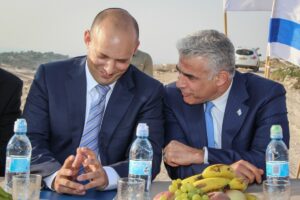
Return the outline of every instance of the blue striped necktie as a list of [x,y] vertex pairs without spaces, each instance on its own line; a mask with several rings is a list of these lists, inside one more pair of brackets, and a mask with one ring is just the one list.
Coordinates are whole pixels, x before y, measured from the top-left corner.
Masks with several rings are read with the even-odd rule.
[[106,95],[110,88],[111,87],[107,86],[98,85],[93,89],[97,91],[98,95],[98,98],[91,99],[91,102],[88,117],[85,125],[80,143],[80,147],[87,147],[92,150],[94,151],[98,158],[99,151],[98,140],[98,135],[99,135],[103,117],[104,116],[105,100]]
[[206,128],[208,144],[208,147],[214,148],[215,147],[214,134],[214,129],[213,120],[212,116],[211,111],[214,106],[215,105],[211,102],[208,102],[206,103],[205,114]]

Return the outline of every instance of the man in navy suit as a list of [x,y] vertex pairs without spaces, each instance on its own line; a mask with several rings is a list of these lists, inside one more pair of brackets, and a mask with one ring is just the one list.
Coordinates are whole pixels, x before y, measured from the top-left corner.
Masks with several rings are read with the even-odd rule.
[[[31,172],[41,173],[47,186],[60,193],[83,195],[89,188],[111,189],[116,187],[118,177],[128,177],[128,159],[130,146],[136,137],[135,130],[138,123],[142,122],[148,124],[150,132],[149,139],[153,147],[154,155],[152,166],[152,179],[160,172],[161,154],[163,142],[163,117],[162,108],[163,88],[162,84],[141,72],[129,63],[139,44],[139,33],[137,21],[125,10],[117,8],[110,8],[99,13],[95,18],[90,30],[85,32],[84,39],[87,49],[87,56],[73,58],[68,60],[45,64],[39,67],[29,93],[25,108],[24,115],[28,123],[28,133],[33,147]],[[94,141],[98,142],[97,151],[93,151],[85,146],[81,147],[83,133],[88,126],[88,118],[94,96],[99,96],[95,89],[99,86],[109,88],[105,98],[105,109],[97,137]],[[84,167],[85,171],[82,175],[79,167]]]
[[283,140],[289,146],[289,133],[285,95],[285,90],[281,84],[266,79],[251,73],[241,73],[235,70],[235,57],[233,45],[225,35],[214,30],[205,30],[186,37],[180,40],[177,45],[179,53],[179,61],[177,68],[179,74],[177,82],[166,86],[165,109],[166,122],[165,131],[165,139],[164,160],[171,178],[182,178],[201,173],[204,168],[213,164],[222,163],[231,165],[237,174],[246,178],[251,182],[255,181],[260,182],[265,168],[265,151],[270,139],[270,127],[274,124],[281,124],[283,131]]
[[21,112],[20,108],[23,82],[19,78],[12,74],[0,68],[0,97],[1,95],[0,102],[0,176],[4,176],[5,168],[6,150],[7,144],[9,140],[14,133],[13,129],[15,120],[20,116]]

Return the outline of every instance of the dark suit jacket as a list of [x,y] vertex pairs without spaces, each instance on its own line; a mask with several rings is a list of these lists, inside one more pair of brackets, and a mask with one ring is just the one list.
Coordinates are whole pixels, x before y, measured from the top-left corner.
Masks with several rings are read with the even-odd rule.
[[0,176],[4,176],[5,167],[6,151],[7,144],[9,140],[13,134],[13,130],[14,122],[21,113],[20,108],[23,82],[18,78],[12,74],[0,68]]
[[[222,128],[222,149],[208,148],[208,160],[209,164],[223,163],[227,164],[231,164],[241,159],[248,161],[261,169],[265,169],[265,151],[267,146],[270,141],[270,127],[274,124],[279,124],[283,127],[284,141],[289,146],[289,133],[286,104],[285,99],[285,89],[278,83],[259,77],[256,75],[248,73],[243,74],[236,72],[226,106]],[[177,140],[192,147],[200,149],[207,145],[207,140],[205,122],[205,117],[203,109],[203,104],[193,105],[189,105],[184,102],[180,90],[173,84],[166,86],[165,109],[166,122],[165,129],[165,146],[172,140]],[[195,165],[190,166],[174,167],[167,166],[168,172],[171,178],[183,178],[194,174],[201,173],[204,168],[208,166],[207,164]],[[238,110],[242,112],[238,116]]]
[[[31,141],[33,149],[32,154],[32,172],[39,173],[44,177],[49,175],[58,170],[69,155],[75,155],[77,146],[79,146],[83,130],[85,120],[86,98],[86,80],[85,67],[86,57],[78,57],[63,61],[41,65],[36,74],[29,93],[24,111],[24,116],[27,120],[28,124],[28,135]],[[135,130],[138,123],[143,122],[148,124],[150,132],[149,139],[152,145],[154,153],[152,174],[154,178],[160,172],[161,155],[161,151],[163,143],[163,117],[162,108],[163,88],[162,84],[155,80],[144,74],[134,67],[130,66],[126,73],[118,80],[108,102],[99,135],[99,146],[101,162],[103,166],[110,166],[114,168],[118,174],[122,177],[128,176],[128,163],[129,149],[131,144],[135,138]]]

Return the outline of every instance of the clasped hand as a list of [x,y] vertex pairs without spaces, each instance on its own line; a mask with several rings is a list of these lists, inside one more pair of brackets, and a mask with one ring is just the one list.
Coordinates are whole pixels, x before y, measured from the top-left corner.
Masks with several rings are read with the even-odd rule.
[[[106,173],[101,164],[98,160],[96,154],[91,150],[85,147],[77,148],[76,156],[70,155],[65,161],[63,165],[57,174],[53,183],[52,188],[59,193],[63,193],[77,195],[84,195],[88,189],[93,188],[97,188],[101,189],[105,188],[108,184],[108,178]],[[84,172],[80,174],[79,173],[81,167],[84,167]],[[79,183],[84,181],[88,183],[85,184]]]

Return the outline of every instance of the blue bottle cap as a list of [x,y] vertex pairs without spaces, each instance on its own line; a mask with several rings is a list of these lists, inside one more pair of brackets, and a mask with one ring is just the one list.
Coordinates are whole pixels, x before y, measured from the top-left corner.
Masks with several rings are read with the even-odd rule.
[[272,125],[270,131],[271,129],[270,133],[271,131],[271,136],[270,134],[271,139],[282,139],[283,137],[282,129],[281,125]]
[[149,128],[147,124],[145,123],[139,123],[137,127],[136,135],[139,137],[148,137],[149,133]]
[[20,118],[16,120],[14,124],[14,132],[21,132],[26,133],[27,131],[27,123],[25,119],[24,118]]

